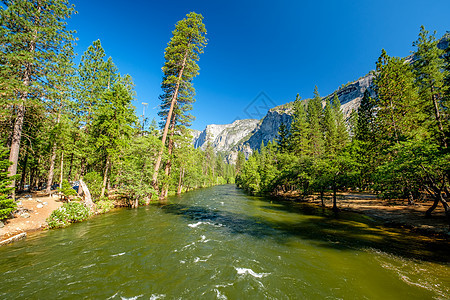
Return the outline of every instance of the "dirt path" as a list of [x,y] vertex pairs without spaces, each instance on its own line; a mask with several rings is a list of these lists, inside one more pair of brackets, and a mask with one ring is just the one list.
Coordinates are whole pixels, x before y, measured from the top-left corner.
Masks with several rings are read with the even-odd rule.
[[19,196],[19,204],[17,207],[18,212],[16,213],[14,218],[5,220],[3,228],[0,228],[0,242],[13,236],[23,232],[30,232],[40,230],[46,226],[46,219],[48,218],[52,211],[58,209],[63,203],[58,201],[59,198],[57,198],[46,196],[42,196],[38,193],[27,193]]
[[[432,201],[419,202],[414,205],[408,205],[406,200],[399,199],[391,200],[386,200],[378,199],[375,194],[361,193],[338,193],[337,206],[344,211],[349,211],[358,213],[362,213],[376,220],[381,221],[387,226],[406,227],[423,234],[430,235],[437,234],[446,236],[450,238],[450,225],[445,216],[445,211],[440,204],[434,211],[431,218],[425,218],[425,211],[432,205]],[[309,199],[301,200],[320,206],[322,202],[318,196],[314,196]],[[326,207],[332,208],[332,196],[327,194],[324,202]],[[281,195],[291,199],[298,199],[295,193]]]

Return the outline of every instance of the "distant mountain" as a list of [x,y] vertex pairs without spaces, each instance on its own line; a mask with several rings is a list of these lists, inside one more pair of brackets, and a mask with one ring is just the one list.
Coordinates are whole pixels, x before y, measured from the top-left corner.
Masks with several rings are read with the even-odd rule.
[[229,152],[241,141],[251,133],[252,133],[260,121],[256,119],[245,119],[243,120],[235,120],[232,124],[218,125],[215,124],[207,125],[203,131],[193,131],[194,140],[193,138],[194,147],[197,148],[205,149],[209,141],[216,152]]
[[[265,145],[270,141],[276,139],[278,135],[278,128],[283,122],[289,129],[292,121],[293,107],[293,101],[276,107],[269,110],[265,117],[260,120],[252,119],[234,121],[232,124],[220,125],[207,125],[204,131],[194,131],[194,147],[205,149],[208,139],[213,147],[217,152],[224,152],[228,154],[227,157],[228,162],[235,163],[238,152],[243,152],[247,158],[256,150],[260,148],[262,141]],[[332,93],[322,98],[323,106],[328,98],[332,100],[336,93],[340,101],[342,110],[347,121],[348,121],[352,111],[356,110],[359,106],[364,93],[368,89],[372,96],[374,93],[371,87],[375,76],[371,73],[362,77],[355,81],[343,85]],[[445,50],[449,45],[449,40],[450,34],[446,34],[439,42],[438,47]],[[414,53],[406,58],[406,61],[411,62],[415,60]],[[308,101],[311,99],[306,99],[302,101]]]

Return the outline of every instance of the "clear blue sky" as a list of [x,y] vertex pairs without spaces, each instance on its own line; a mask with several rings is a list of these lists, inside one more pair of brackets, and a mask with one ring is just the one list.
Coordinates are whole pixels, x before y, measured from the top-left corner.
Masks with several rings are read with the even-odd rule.
[[77,30],[78,44],[76,48],[78,59],[94,40],[100,39],[108,57],[110,55],[122,74],[131,74],[136,86],[137,98],[135,102],[138,116],[142,114],[142,102],[149,103],[145,115],[149,118],[157,117],[164,51],[176,23],[192,10],[203,15],[208,34],[209,43],[200,59],[200,75],[193,80],[197,94],[193,112],[196,117],[192,128],[201,130],[208,124],[227,124],[238,118],[248,118],[244,110],[263,90],[277,106],[292,101],[298,92],[303,99],[312,97],[314,86],[318,86],[321,95],[329,94],[342,84],[359,78],[374,68],[375,62],[383,48],[392,56],[407,56],[413,49],[412,42],[417,39],[420,25],[431,31],[436,30],[438,38],[450,29],[450,0],[398,1],[394,0],[324,1],[319,0],[303,1],[264,0],[256,1],[189,1],[185,0],[163,1],[131,0],[127,1],[105,0],[80,0],[73,2],[78,12],[69,22],[69,27]]

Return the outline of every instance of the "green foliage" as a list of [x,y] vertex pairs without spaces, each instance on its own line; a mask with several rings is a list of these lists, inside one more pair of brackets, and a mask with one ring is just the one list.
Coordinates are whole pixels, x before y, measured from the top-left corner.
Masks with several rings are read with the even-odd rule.
[[276,140],[278,146],[278,150],[281,152],[284,152],[288,150],[289,148],[289,131],[287,127],[283,122],[279,127],[278,132],[278,136]]
[[66,200],[68,200],[70,196],[74,196],[77,195],[76,191],[75,191],[67,180],[68,179],[64,179],[62,183],[62,189],[61,187],[57,189],[62,195]]
[[107,200],[100,200],[96,202],[96,212],[102,214],[109,212],[109,211],[115,207],[113,201]]
[[86,220],[90,215],[90,210],[80,202],[74,202],[76,201],[72,202],[66,203],[58,209],[52,212],[50,216],[46,220],[48,224],[49,228],[58,228],[65,227],[73,223],[80,222]]
[[314,93],[314,97],[308,102],[307,109],[307,117],[309,132],[309,149],[308,153],[314,154],[312,156],[318,157],[323,154],[323,137],[321,125],[322,108],[321,99],[317,87],[315,87]]
[[87,173],[83,178],[92,196],[92,197],[96,198],[100,197],[102,186],[102,176],[98,173],[96,171],[92,171],[92,172]]
[[155,153],[161,148],[161,141],[155,136],[147,135],[149,136],[143,136],[130,141],[129,147],[126,148],[124,152],[124,157],[119,166],[125,172],[120,172],[118,175],[117,180],[121,183],[119,189],[121,193],[131,200],[142,199],[146,197],[152,198],[155,191],[151,184],[152,182],[152,174],[154,166],[154,157],[148,154]]
[[296,99],[293,105],[294,109],[293,120],[291,124],[290,134],[289,141],[290,150],[294,153],[298,155],[303,156],[308,153],[309,141],[309,129],[307,119],[306,105],[302,102],[300,97],[297,93]]
[[13,199],[8,199],[8,194],[14,189],[9,186],[11,182],[11,178],[8,175],[8,168],[11,164],[8,159],[8,150],[0,146],[0,221],[4,219],[9,217],[14,210],[16,205]]

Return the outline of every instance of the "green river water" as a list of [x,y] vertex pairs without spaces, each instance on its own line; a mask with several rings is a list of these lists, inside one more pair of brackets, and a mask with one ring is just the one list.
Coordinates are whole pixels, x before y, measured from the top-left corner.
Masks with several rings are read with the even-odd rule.
[[450,299],[450,271],[448,242],[434,243],[429,240],[398,229],[386,229],[363,215],[341,213],[336,217],[328,211],[305,205],[289,203],[266,198],[248,196],[231,184],[188,192],[180,197],[171,197],[166,205],[153,205],[136,209],[121,209],[66,228],[32,234],[25,240],[0,248],[0,299],[260,299]]

